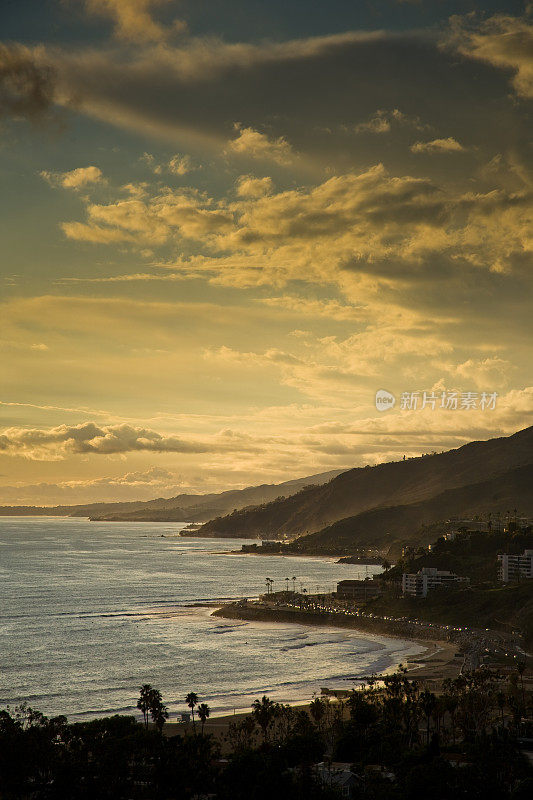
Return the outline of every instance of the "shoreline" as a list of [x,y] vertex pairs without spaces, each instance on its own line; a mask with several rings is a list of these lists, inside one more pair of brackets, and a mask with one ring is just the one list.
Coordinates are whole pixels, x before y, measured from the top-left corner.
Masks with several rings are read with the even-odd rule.
[[[337,563],[338,555],[320,555],[304,553],[290,553],[268,552],[250,552],[238,550],[229,550],[227,551],[214,551],[218,555],[229,555],[252,556],[266,556],[282,558],[301,558],[331,561]],[[368,564],[368,566],[377,566]],[[193,538],[201,538],[199,537],[190,537]],[[362,565],[354,565],[358,567]]]
[[[370,676],[359,675],[347,676],[341,680],[346,682],[346,688],[337,689],[324,686],[320,691],[305,699],[288,700],[285,704],[309,714],[309,707],[315,696],[335,704],[340,703],[354,691],[360,690],[370,677],[379,681],[380,677],[396,673],[401,663],[407,670],[407,677],[420,683],[422,687],[429,687],[433,690],[438,689],[443,679],[447,677],[455,677],[459,675],[462,662],[455,658],[457,647],[456,643],[440,639],[418,638],[397,633],[393,634],[380,630],[366,630],[357,625],[334,625],[330,620],[319,623],[297,619],[295,614],[290,623],[315,627],[325,627],[348,628],[354,632],[399,639],[422,648],[422,652],[405,657],[402,661],[395,661],[378,674]],[[220,741],[224,750],[230,725],[241,722],[251,715],[251,707],[247,709],[235,707],[233,711],[217,712],[205,722],[205,734],[211,734]],[[231,603],[218,608],[210,615],[227,619],[241,619],[249,622],[264,623],[289,622],[288,618],[274,618],[270,615],[252,618],[243,615],[234,616],[227,607],[236,605]],[[170,721],[165,725],[164,734],[169,737],[191,732],[193,728],[192,722],[178,722]]]
[[[292,624],[314,628],[320,627],[350,630],[355,634],[374,636],[400,640],[408,646],[413,645],[421,648],[420,652],[409,655],[391,654],[393,661],[378,673],[370,675],[355,674],[323,680],[319,691],[315,691],[304,697],[273,700],[306,712],[315,697],[326,699],[335,704],[342,701],[354,691],[361,689],[371,676],[379,682],[380,678],[397,672],[400,664],[407,669],[408,677],[422,682],[441,681],[443,677],[452,676],[451,671],[458,674],[460,666],[454,658],[458,645],[439,639],[426,639],[378,630],[366,630],[355,624],[336,625],[330,620],[304,620],[297,618],[297,611],[290,618],[276,614],[262,613],[250,615],[245,613],[234,613],[242,601],[231,601],[222,605],[212,602],[192,605],[202,607],[205,614],[211,617],[265,625]],[[214,712],[205,723],[205,734],[211,733],[223,740],[231,724],[240,722],[252,714],[251,702],[248,706]],[[192,722],[180,722],[171,720],[165,724],[166,737],[192,732]],[[272,695],[266,690],[257,692],[257,700],[263,694]]]
[[[421,655],[407,658],[408,671],[417,671],[419,678],[426,680],[441,680],[447,677],[457,677],[463,665],[464,657],[456,658],[461,643],[443,637],[443,631],[436,626],[426,625],[416,631],[413,623],[409,623],[393,618],[386,620],[365,616],[347,617],[331,612],[312,611],[302,612],[297,609],[265,607],[256,602],[252,603],[238,601],[224,604],[212,612],[211,616],[229,619],[236,619],[251,622],[287,623],[313,627],[327,627],[347,629],[364,634],[383,636],[387,638],[404,640],[425,648]],[[394,667],[390,667],[381,674],[388,674]],[[434,657],[439,653],[443,654],[438,660]],[[432,664],[426,663],[431,659]]]

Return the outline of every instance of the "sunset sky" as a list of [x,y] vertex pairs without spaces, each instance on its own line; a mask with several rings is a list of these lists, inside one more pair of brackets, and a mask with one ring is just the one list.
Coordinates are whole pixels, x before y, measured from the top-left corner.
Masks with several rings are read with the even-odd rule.
[[[291,478],[456,447],[468,441],[508,434],[532,424],[532,190],[533,4],[499,0],[4,0],[1,5],[0,81],[1,279],[0,503],[52,504],[168,496],[184,491],[210,491]],[[454,392],[497,393],[495,408],[440,409],[442,393]],[[396,394],[396,407],[380,413],[374,395],[380,388]],[[418,409],[401,409],[402,392],[420,392]],[[436,393],[437,406],[420,409],[423,391]]]

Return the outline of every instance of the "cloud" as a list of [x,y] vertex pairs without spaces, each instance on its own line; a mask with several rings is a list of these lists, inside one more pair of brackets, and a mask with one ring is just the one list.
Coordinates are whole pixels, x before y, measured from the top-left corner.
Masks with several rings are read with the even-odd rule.
[[191,172],[199,168],[194,162],[190,155],[177,154],[173,155],[167,162],[161,163],[157,162],[153,154],[145,152],[140,160],[147,164],[154,174],[161,175],[166,172],[178,176],[182,176]]
[[191,157],[187,155],[179,156],[181,155],[175,155],[168,161],[168,169],[170,173],[180,176],[184,175],[195,169]]
[[0,485],[0,503],[6,505],[10,504],[55,505],[101,502],[131,501],[148,500],[161,495],[171,496],[176,494],[182,483],[182,477],[170,470],[155,466],[151,466],[144,470],[131,471],[122,474],[89,478],[69,479],[56,482],[22,483],[11,485]]
[[454,45],[466,56],[486,62],[493,66],[513,73],[512,85],[517,95],[526,98],[533,98],[533,26],[527,18],[501,15],[496,15],[484,21],[478,28],[468,17],[454,17]]
[[255,199],[263,196],[272,193],[273,189],[273,180],[269,177],[257,178],[251,175],[243,175],[238,178],[236,185],[236,191],[239,196],[246,198],[251,198]]
[[48,429],[7,428],[0,435],[0,450],[10,455],[17,455],[34,460],[61,460],[69,454],[86,455],[112,455],[136,452],[147,452],[193,454],[246,450],[251,448],[245,437],[234,434],[230,431],[225,431],[210,441],[201,441],[163,435],[151,429],[126,425],[101,425],[91,422],[71,426],[63,425]]
[[50,66],[38,64],[35,55],[30,49],[18,44],[6,45],[0,43],[0,116],[8,116],[26,118],[34,121],[44,118],[49,112],[55,100],[55,70]]
[[273,369],[280,373],[280,382],[295,389],[316,401],[326,402],[333,397],[340,404],[356,402],[355,398],[361,396],[362,387],[376,386],[385,371],[394,367],[395,372],[408,364],[412,372],[418,362],[428,369],[428,359],[434,360],[440,355],[452,353],[452,346],[437,333],[417,330],[417,320],[413,318],[409,323],[393,316],[389,321],[369,321],[364,330],[346,337],[330,335],[325,337],[317,337],[309,333],[304,337],[298,337],[304,344],[294,352],[271,348],[259,352],[239,351],[225,346],[205,350],[205,357],[209,362],[245,366],[248,370],[253,366],[260,370]]
[[332,320],[342,321],[351,320],[359,320],[366,318],[369,311],[362,306],[353,305],[333,300],[309,299],[296,296],[284,295],[286,296],[276,296],[258,299],[258,302],[271,308],[278,309],[283,312],[300,316],[307,316],[314,319],[323,317]]
[[[284,41],[226,42],[214,36],[190,37],[176,46],[164,41],[126,51],[120,47],[97,50],[54,48],[36,50],[40,62],[53,64],[58,73],[61,98],[76,97],[79,112],[157,140],[182,143],[188,150],[219,155],[227,145],[229,119],[242,121],[241,130],[257,134],[271,142],[286,141],[300,157],[293,163],[301,170],[311,162],[318,172],[328,166],[369,163],[378,157],[376,137],[325,136],[323,131],[349,131],[380,113],[388,114],[384,123],[397,127],[397,132],[410,130],[407,123],[421,118],[434,130],[445,130],[452,124],[456,139],[503,139],[503,133],[516,125],[519,134],[527,127],[519,109],[509,102],[506,79],[495,77],[493,67],[458,51],[447,36],[431,30],[414,32],[356,31]],[[392,135],[386,145],[400,159],[399,142]],[[493,125],[495,102],[502,128]],[[248,132],[239,145],[252,145]],[[366,151],[373,147],[372,160]],[[470,103],[474,93],[478,103]]]
[[492,391],[500,389],[508,384],[509,378],[514,369],[513,364],[509,361],[496,356],[493,356],[482,359],[470,358],[464,362],[456,365],[449,365],[445,367],[449,373],[460,379],[469,381],[473,385],[477,387]]
[[60,173],[55,173],[48,171],[41,171],[40,175],[52,186],[60,186],[64,188],[69,188],[77,190],[85,187],[90,184],[104,183],[105,181],[101,169],[95,166],[77,168],[73,170]]
[[108,204],[89,204],[87,209],[88,223],[65,222],[61,226],[67,238],[82,241],[105,244],[123,242],[153,245],[161,245],[176,237],[181,238],[202,239],[207,243],[215,237],[229,231],[233,225],[233,216],[231,210],[222,204],[218,204],[206,195],[193,189],[185,189],[176,191],[166,190],[146,200],[138,196]]
[[371,117],[366,121],[353,126],[356,133],[366,133],[383,134],[388,133],[396,126],[412,128],[419,131],[426,130],[429,126],[423,124],[418,117],[411,117],[396,108],[391,111],[380,109]]
[[[464,282],[466,275],[484,270],[492,273],[525,275],[533,246],[531,238],[532,190],[457,191],[425,178],[390,174],[381,163],[360,172],[337,175],[314,185],[261,195],[258,191],[271,186],[269,182],[251,183],[247,179],[237,184],[238,198],[215,198],[191,188],[157,190],[154,194],[103,204],[88,203],[86,222],[72,221],[61,224],[67,238],[96,243],[128,243],[140,247],[169,245],[194,247],[194,253],[159,265],[179,274],[240,287],[268,284],[280,287],[293,280],[322,284],[333,283],[346,292],[351,284],[362,297],[387,289],[428,284],[440,277]],[[238,194],[241,184],[249,195]]]
[[442,153],[465,152],[466,148],[455,139],[452,136],[447,138],[441,138],[426,142],[415,142],[409,149],[414,153]]
[[280,165],[287,165],[293,162],[295,154],[291,146],[284,137],[280,137],[273,139],[269,139],[268,136],[250,127],[243,127],[238,123],[236,127],[238,133],[237,137],[227,143],[226,152],[230,154],[234,154],[257,160],[270,161]]
[[[171,31],[155,20],[151,14],[152,8],[166,4],[170,0],[83,0],[86,9],[89,14],[98,15],[110,18],[114,23],[114,33],[118,38],[136,42],[161,42],[168,37]],[[183,21],[175,20],[173,27],[175,31],[185,30],[186,26]]]

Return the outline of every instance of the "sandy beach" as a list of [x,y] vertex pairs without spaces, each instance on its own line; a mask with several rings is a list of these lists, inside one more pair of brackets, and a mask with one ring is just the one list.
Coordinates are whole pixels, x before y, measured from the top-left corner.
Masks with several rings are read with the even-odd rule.
[[[402,664],[408,671],[408,677],[419,682],[421,688],[428,688],[434,691],[438,691],[444,679],[458,677],[464,659],[456,657],[458,650],[457,643],[435,640],[408,639],[424,648],[422,653],[407,657]],[[223,753],[230,725],[241,722],[252,712],[241,710],[213,716],[205,722],[204,733],[213,735],[221,744]],[[346,689],[337,690],[332,689],[330,694],[322,693],[321,697],[327,697],[331,703],[336,704],[346,697],[352,690],[361,686],[364,678],[369,676],[355,675],[350,679],[346,678]],[[170,722],[165,725],[164,734],[170,737],[177,735],[190,734],[194,731],[192,722]],[[292,707],[307,711],[313,698],[309,697],[309,701],[289,703]],[[397,671],[400,663],[395,663],[383,672],[383,676]],[[379,675],[371,676],[379,680]],[[390,636],[390,634],[384,633],[381,635]],[[197,720],[197,731],[200,726]],[[298,625],[302,622],[294,620]]]

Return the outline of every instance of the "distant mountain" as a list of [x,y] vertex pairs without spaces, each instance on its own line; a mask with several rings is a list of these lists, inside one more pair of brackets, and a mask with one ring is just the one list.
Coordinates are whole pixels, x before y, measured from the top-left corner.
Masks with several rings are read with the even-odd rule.
[[183,494],[169,498],[160,498],[150,501],[141,501],[110,503],[98,503],[68,506],[41,507],[31,506],[0,506],[0,516],[14,515],[37,516],[60,516],[89,517],[93,520],[108,521],[161,521],[204,522],[218,515],[226,514],[231,511],[271,501],[277,498],[290,496],[307,486],[317,486],[340,474],[341,470],[334,470],[277,484],[266,484],[250,487],[240,490],[231,490],[218,493],[202,494]]
[[301,552],[315,552],[336,546],[350,548],[391,545],[398,542],[420,539],[420,528],[452,515],[519,508],[522,513],[533,514],[533,500],[531,467],[533,463],[533,426],[511,436],[470,443],[462,447],[443,453],[346,471],[324,485],[305,489],[291,497],[210,521],[200,528],[196,535],[259,538],[299,538]]

